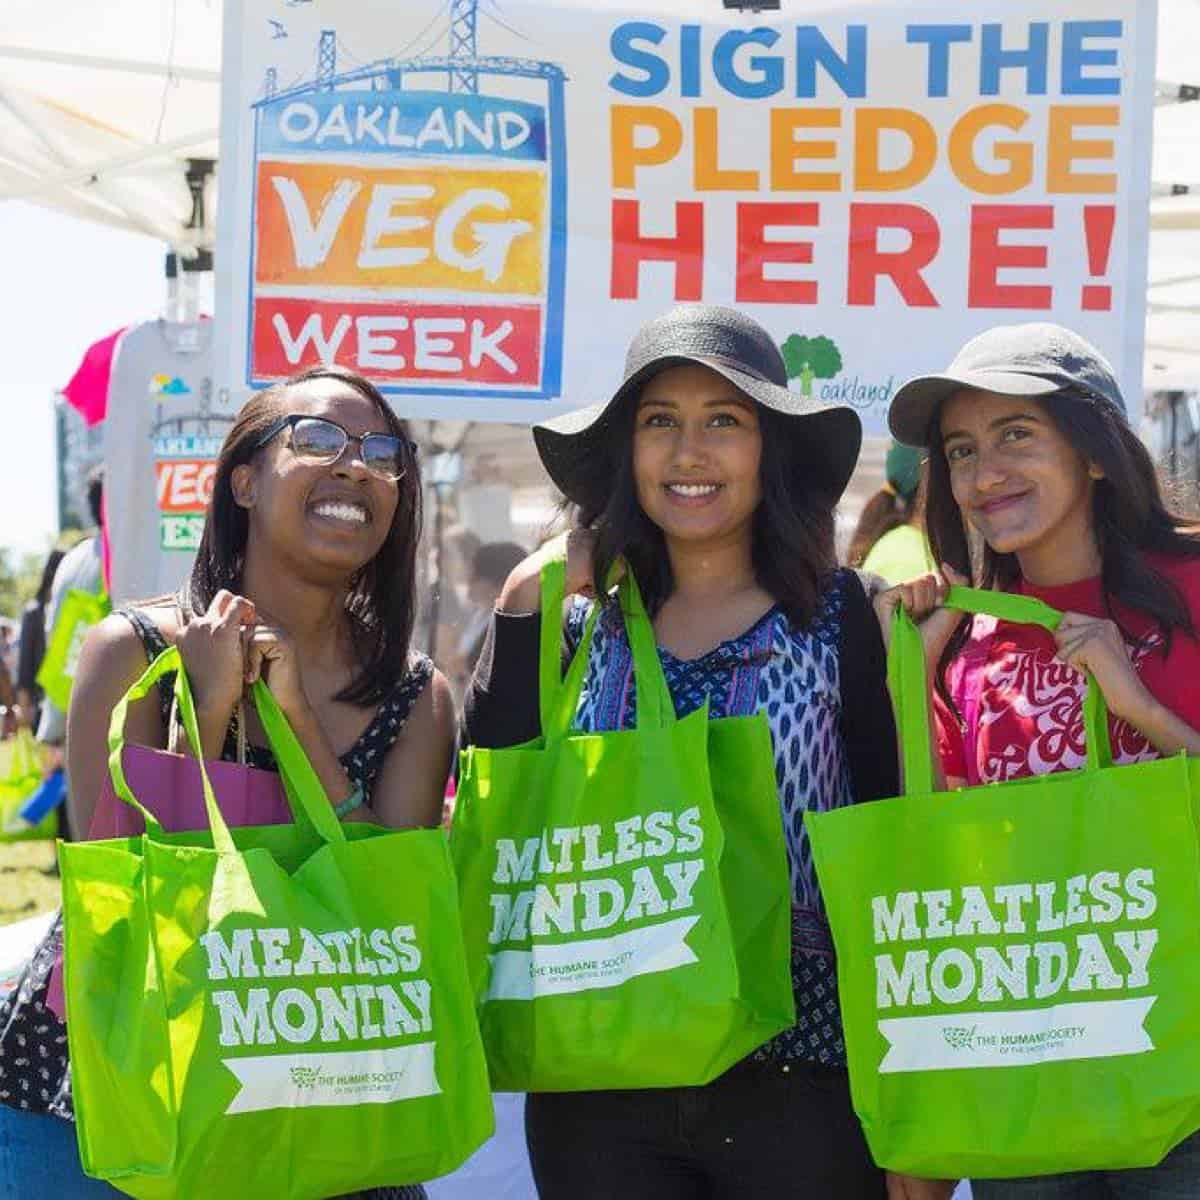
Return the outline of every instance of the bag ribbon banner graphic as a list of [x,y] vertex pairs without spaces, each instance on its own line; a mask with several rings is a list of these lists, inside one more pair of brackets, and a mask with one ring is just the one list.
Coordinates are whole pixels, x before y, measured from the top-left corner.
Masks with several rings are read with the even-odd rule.
[[[639,977],[691,966],[700,960],[686,939],[697,926],[704,905],[713,905],[717,886],[712,864],[719,860],[722,838],[712,814],[710,796],[704,806],[676,801],[676,808],[637,813],[624,810],[615,794],[608,802],[606,820],[590,816],[576,824],[557,823],[525,837],[496,837],[491,846],[488,1000],[530,1000],[618,987]],[[582,644],[560,686],[556,684],[558,643],[552,622],[542,621],[540,700],[544,730],[565,731],[581,689],[599,606],[590,613]],[[664,685],[646,670],[639,720],[643,732],[673,721],[674,709]],[[564,564],[554,561],[543,570],[543,613],[561,610]],[[636,763],[636,738],[627,736],[616,743]],[[680,783],[707,784],[704,772]],[[660,777],[665,784],[673,778],[664,768]]]
[[[494,891],[490,898],[493,913],[490,999],[524,999],[617,986],[634,977],[687,965],[698,961],[685,939],[696,923],[696,885],[707,864],[699,852],[704,841],[700,810],[694,806],[676,814],[664,811],[617,821],[607,827],[596,824],[555,829],[521,844],[502,838],[497,844],[494,883],[520,887]],[[541,879],[565,872],[578,880],[519,888],[534,879],[535,863]],[[603,931],[617,925],[621,932],[605,936]],[[505,949],[509,941],[529,949]],[[572,937],[568,942],[549,941],[558,937]]]
[[[434,1040],[353,1051],[336,1049],[338,1041],[366,1042],[433,1035],[430,981],[419,976],[421,956],[413,926],[389,929],[312,931],[272,927],[208,932],[199,939],[204,950],[209,1002],[219,1017],[219,1043],[223,1050],[300,1045],[310,1048],[298,1054],[241,1055],[222,1058],[242,1087],[226,1110],[227,1114],[304,1106],[385,1103],[440,1093],[434,1066]],[[285,980],[332,975],[363,982],[300,989]]]
[[669,0],[618,6],[563,0],[408,0],[396,11],[361,0],[297,5],[269,22],[247,0],[230,0],[226,17],[217,274],[217,386],[236,397],[321,361],[338,361],[403,397],[408,415],[530,422],[610,396],[630,337],[645,320],[682,301],[736,305],[761,321],[783,349],[792,385],[806,395],[858,407],[870,432],[882,432],[888,401],[902,380],[947,360],[969,337],[997,323],[1048,319],[1078,329],[1109,356],[1131,404],[1140,396],[1148,237],[1155,22],[1154,0],[1062,0],[1051,12],[1033,0],[977,0],[953,6],[882,0],[866,5],[781,0],[777,10],[755,11]]
[[[878,1070],[888,1072],[1018,1065],[1022,1063],[1137,1054],[1154,1048],[1142,1024],[1156,997],[1152,994],[1120,999],[1076,999],[1085,996],[1144,991],[1152,986],[1151,963],[1159,930],[1150,923],[1157,908],[1153,869],[1135,868],[1127,872],[1103,871],[1057,880],[904,892],[872,898],[878,1028],[890,1046]],[[956,1010],[953,1024],[943,1016],[886,1017],[888,1009],[915,1011],[935,1004]],[[1047,1001],[1035,1011],[1008,1011],[982,1007],[1007,1001]],[[971,948],[943,945],[947,939],[977,939],[1005,936],[1001,946],[975,941]],[[1116,926],[1111,933],[1070,931],[1080,925]]]

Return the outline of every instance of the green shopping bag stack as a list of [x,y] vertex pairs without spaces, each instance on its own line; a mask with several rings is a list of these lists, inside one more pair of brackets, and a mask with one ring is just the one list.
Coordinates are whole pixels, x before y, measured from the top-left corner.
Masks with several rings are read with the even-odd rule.
[[111,612],[111,602],[106,592],[94,593],[79,589],[70,589],[63,598],[37,677],[37,682],[51,702],[64,712],[68,707],[76,669],[83,643],[89,631]]
[[[806,818],[835,939],[853,1098],[876,1162],[898,1171],[929,1177],[1002,1177],[1153,1165],[1200,1124],[1200,859],[1197,830],[1197,763],[1184,757],[1113,767],[1104,699],[1091,679],[1085,707],[1086,768],[943,794],[934,793],[925,665],[920,635],[906,614],[899,613],[888,666],[904,756],[905,796]],[[1062,615],[1029,597],[952,588],[948,606],[1055,629]]]
[[53,838],[57,831],[57,810],[52,810],[35,826],[25,825],[16,819],[22,806],[44,782],[36,740],[28,729],[21,727],[6,745],[8,752],[8,768],[0,782],[0,842]]
[[160,655],[113,712],[109,761],[117,792],[147,823],[144,837],[61,845],[68,1034],[81,1161],[85,1170],[135,1197],[273,1197],[312,1200],[372,1187],[430,1179],[459,1165],[493,1130],[492,1106],[463,955],[454,882],[441,830],[392,831],[363,823],[340,824],[298,742],[265,686],[256,684],[253,697],[279,763],[295,824],[228,830],[204,774],[209,831],[168,835],[129,792],[121,767],[122,733],[128,703],[146,696],[164,674],[176,670],[179,710],[192,745],[199,745],[194,706],[176,648]]
[[560,560],[544,567],[540,677],[541,738],[517,748],[464,750],[451,846],[459,882],[467,954],[493,1086],[500,1091],[557,1091],[705,1084],[795,1021],[790,976],[790,890],[769,729],[764,716],[709,721],[706,707],[677,720],[639,591],[629,575],[619,590],[633,655],[637,698],[637,729],[598,734],[572,732],[599,605],[564,680],[560,669],[564,566]]

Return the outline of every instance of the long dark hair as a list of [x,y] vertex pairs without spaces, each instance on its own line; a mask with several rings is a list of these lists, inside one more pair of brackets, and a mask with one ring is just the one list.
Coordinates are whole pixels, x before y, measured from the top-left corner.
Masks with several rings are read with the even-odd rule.
[[[754,516],[752,562],[758,584],[774,598],[796,628],[806,626],[815,615],[823,588],[836,566],[834,546],[834,498],[817,489],[803,486],[803,465],[793,461],[787,452],[795,440],[787,418],[756,402],[762,445],[760,472],[762,499]],[[624,558],[637,580],[650,615],[654,615],[671,594],[674,582],[662,531],[645,515],[637,499],[633,465],[633,433],[639,396],[630,393],[612,416],[611,437],[619,449],[615,475],[602,493],[580,505],[576,524],[596,531],[594,584],[598,597],[606,596],[606,584],[615,561]]]
[[[1117,604],[1150,618],[1164,638],[1163,653],[1169,652],[1172,634],[1178,630],[1194,638],[1197,630],[1183,594],[1145,559],[1148,553],[1184,557],[1200,557],[1200,528],[1166,507],[1152,457],[1116,406],[1069,387],[1037,400],[1052,422],[1078,453],[1104,473],[1093,489],[1092,518],[1102,563],[1101,580],[1108,617],[1117,622]],[[974,568],[964,520],[951,490],[949,469],[941,439],[940,412],[935,414],[928,433],[931,450],[928,462],[925,510],[926,529],[936,562],[945,562],[984,588],[1010,589],[1021,576],[1017,555],[997,553],[985,544]],[[962,648],[969,634],[970,617],[963,618],[940,658],[937,685],[939,694],[954,707],[945,680],[948,666]],[[1121,630],[1132,641],[1130,630]]]
[[849,545],[846,561],[849,566],[859,568],[878,541],[887,534],[900,527],[913,523],[919,513],[919,491],[905,497],[889,485],[878,490],[864,506]]
[[44,564],[39,586],[34,598],[37,606],[43,608],[49,603],[54,579],[58,567],[65,555],[65,551],[56,547],[50,551]]
[[[359,673],[335,699],[362,706],[378,704],[407,669],[415,615],[416,552],[421,530],[421,484],[415,460],[398,484],[398,504],[387,537],[378,554],[354,575],[345,602],[355,652],[360,666]],[[373,404],[395,436],[408,438],[407,425],[397,417],[377,388],[360,376],[339,366],[323,366],[301,372],[254,395],[244,405],[224,441],[217,461],[212,495],[201,540],[187,590],[192,611],[205,612],[219,589],[239,590],[249,527],[248,511],[235,503],[231,482],[233,469],[252,460],[262,434],[285,411],[289,389],[312,380],[333,379],[345,384]]]

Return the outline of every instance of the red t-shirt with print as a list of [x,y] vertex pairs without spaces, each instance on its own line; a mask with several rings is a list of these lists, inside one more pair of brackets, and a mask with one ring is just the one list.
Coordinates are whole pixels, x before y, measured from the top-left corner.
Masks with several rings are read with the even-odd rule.
[[[968,643],[950,666],[947,681],[961,720],[936,696],[934,708],[938,750],[944,775],[966,779],[970,785],[1080,768],[1085,760],[1082,714],[1086,683],[1084,676],[1057,658],[1054,638],[1042,628],[976,616]],[[1193,728],[1200,729],[1200,642],[1176,630],[1166,656],[1163,637],[1147,617],[1117,605],[1116,616],[1126,632],[1143,641],[1129,649],[1136,670],[1152,695]],[[1099,617],[1107,616],[1099,577],[1068,585],[1043,588],[1021,581],[1016,590],[1040,599],[1060,611]],[[1152,565],[1179,588],[1195,624],[1200,628],[1200,559],[1149,556]],[[1109,719],[1115,762],[1125,764],[1159,757],[1155,748],[1127,722]]]

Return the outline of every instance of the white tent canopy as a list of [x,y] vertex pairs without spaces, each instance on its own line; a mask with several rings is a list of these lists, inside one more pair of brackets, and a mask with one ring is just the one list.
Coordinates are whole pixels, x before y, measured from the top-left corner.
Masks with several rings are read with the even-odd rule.
[[41,0],[5,0],[0,36],[0,198],[25,200],[114,226],[141,232],[186,251],[207,239],[186,228],[194,208],[185,175],[187,157],[217,157],[220,68],[221,0],[119,0],[114,4],[90,4],[75,0],[50,5]]
[[[217,156],[221,23],[221,0],[126,0],[100,5],[79,0],[5,0],[0,36],[0,199],[23,199],[101,222],[146,233],[184,251],[211,243],[211,230],[188,230],[193,204],[184,176],[187,158]],[[1161,90],[1155,125],[1145,378],[1147,389],[1200,389],[1200,102],[1179,101],[1181,84],[1188,95],[1200,94],[1200,67],[1193,48],[1200,43],[1200,0],[1160,0],[1157,72]],[[306,0],[282,0],[285,7]]]

